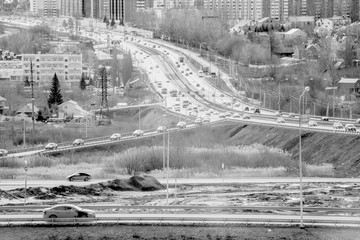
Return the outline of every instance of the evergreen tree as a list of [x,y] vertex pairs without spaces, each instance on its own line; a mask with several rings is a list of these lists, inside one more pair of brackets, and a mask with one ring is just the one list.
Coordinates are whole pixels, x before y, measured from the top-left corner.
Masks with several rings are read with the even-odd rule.
[[86,88],[86,84],[84,74],[82,74],[80,81],[80,88],[81,90],[85,90]]
[[63,98],[61,93],[60,84],[56,74],[55,72],[54,77],[53,77],[48,100],[48,105],[50,109],[54,109],[57,106],[63,103]]
[[116,23],[115,22],[114,18],[112,18],[110,26],[113,26],[111,27],[115,26]]

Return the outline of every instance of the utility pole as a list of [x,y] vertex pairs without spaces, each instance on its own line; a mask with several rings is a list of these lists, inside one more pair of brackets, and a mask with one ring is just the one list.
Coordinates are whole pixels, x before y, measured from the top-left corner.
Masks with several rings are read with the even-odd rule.
[[34,86],[33,73],[33,67],[32,60],[30,60],[30,69],[31,77],[30,81],[31,87],[31,93],[32,109],[32,120],[33,130],[33,134],[35,131],[35,121],[34,117],[35,119],[34,112],[34,89],[33,84]]

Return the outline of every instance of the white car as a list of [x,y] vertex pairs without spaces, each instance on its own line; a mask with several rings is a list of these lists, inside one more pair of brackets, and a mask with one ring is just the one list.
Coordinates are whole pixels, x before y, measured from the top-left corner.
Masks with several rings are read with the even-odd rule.
[[314,127],[318,126],[317,122],[312,120],[308,122],[308,126],[310,127]]
[[139,129],[137,130],[135,130],[133,134],[134,138],[135,137],[143,136],[144,135],[144,131]]
[[8,152],[6,149],[0,149],[0,156],[7,156]]
[[159,126],[157,130],[157,133],[162,133],[166,131],[167,129],[167,127],[165,126]]
[[73,146],[78,146],[86,144],[84,143],[86,142],[82,139],[77,139],[73,142]]
[[202,119],[200,118],[195,118],[197,119],[193,122],[197,125],[201,125],[202,123]]
[[250,115],[246,114],[244,114],[242,118],[243,119],[251,119]]
[[340,122],[336,122],[333,124],[333,128],[336,129],[343,130],[344,128],[344,127]]
[[59,144],[53,143],[48,143],[45,147],[46,151],[47,150],[57,149],[58,145]]
[[177,128],[182,129],[186,128],[186,122],[178,122],[178,124],[176,126]]
[[238,113],[235,113],[233,116],[233,118],[240,118],[242,116]]
[[208,117],[204,117],[202,121],[204,123],[209,123],[210,122],[210,118]]
[[285,119],[282,117],[280,117],[277,119],[277,123],[285,123]]
[[121,134],[119,133],[115,133],[111,135],[110,139],[111,141],[118,140],[121,138]]

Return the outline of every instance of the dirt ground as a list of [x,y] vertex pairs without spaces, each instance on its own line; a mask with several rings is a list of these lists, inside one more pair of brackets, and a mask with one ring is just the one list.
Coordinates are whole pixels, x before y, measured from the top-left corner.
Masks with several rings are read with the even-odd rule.
[[150,240],[200,240],[204,239],[211,240],[305,240],[354,240],[359,239],[360,233],[360,229],[344,228],[309,228],[305,229],[280,227],[243,227],[239,226],[235,227],[214,227],[172,226],[134,226],[117,225],[113,226],[69,227],[6,227],[0,228],[0,235],[2,240],[73,240],[108,240],[112,239],[123,240],[133,239]]

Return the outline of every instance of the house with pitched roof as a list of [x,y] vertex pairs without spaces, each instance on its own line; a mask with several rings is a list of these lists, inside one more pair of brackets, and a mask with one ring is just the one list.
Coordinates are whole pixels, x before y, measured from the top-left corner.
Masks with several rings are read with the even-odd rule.
[[357,97],[360,96],[360,78],[344,78],[344,77],[338,82],[339,86],[339,92],[346,95],[355,94]]

